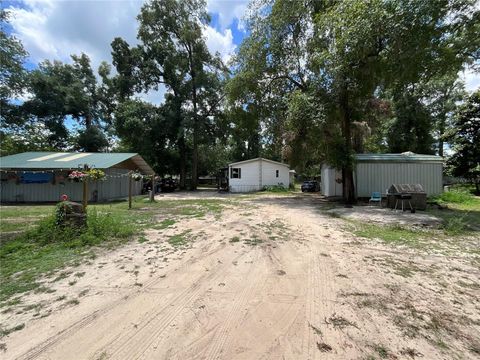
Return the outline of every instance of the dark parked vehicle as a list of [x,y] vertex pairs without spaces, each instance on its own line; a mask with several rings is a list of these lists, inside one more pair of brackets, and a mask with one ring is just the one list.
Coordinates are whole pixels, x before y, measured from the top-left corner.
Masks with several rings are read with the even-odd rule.
[[162,192],[172,192],[177,188],[177,184],[175,180],[171,178],[165,178],[160,181],[160,188]]
[[304,181],[301,186],[301,191],[304,192],[316,192],[320,191],[320,184],[316,181]]

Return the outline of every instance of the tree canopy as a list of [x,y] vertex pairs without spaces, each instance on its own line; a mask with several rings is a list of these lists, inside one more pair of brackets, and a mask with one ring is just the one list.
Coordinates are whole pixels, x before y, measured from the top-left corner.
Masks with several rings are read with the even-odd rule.
[[[475,94],[468,98],[458,74],[468,67],[478,72],[480,60],[480,11],[474,0],[399,1],[385,0],[252,0],[245,21],[247,33],[228,67],[207,48],[205,28],[212,22],[204,0],[150,0],[143,5],[138,16],[138,43],[131,45],[121,38],[111,39],[112,64],[103,62],[95,72],[87,54],[73,55],[70,62],[44,61],[28,72],[23,65],[28,55],[19,41],[2,28],[0,34],[2,63],[0,97],[2,108],[2,153],[31,149],[70,149],[84,151],[136,151],[143,155],[159,174],[179,176],[181,187],[196,189],[199,175],[213,174],[226,163],[260,156],[287,162],[301,174],[308,176],[318,173],[323,162],[342,170],[343,192],[347,202],[353,202],[355,195],[353,178],[354,154],[364,152],[412,152],[445,155],[444,149],[454,149],[450,162],[457,173],[474,179],[475,167],[470,159],[477,155],[468,142],[472,137],[466,124],[474,118]],[[165,91],[163,102],[156,105],[140,99],[141,94],[152,91]],[[8,22],[8,14],[2,10],[1,21]],[[25,92],[30,96],[21,101],[14,101]],[[31,131],[37,126],[42,130],[35,134]]]

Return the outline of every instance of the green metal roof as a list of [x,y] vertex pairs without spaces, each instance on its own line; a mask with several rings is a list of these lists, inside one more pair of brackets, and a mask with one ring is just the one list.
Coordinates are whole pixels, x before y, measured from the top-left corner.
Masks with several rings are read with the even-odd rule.
[[143,173],[150,174],[154,173],[150,166],[145,162],[141,156],[136,153],[90,153],[68,152],[26,152],[18,154],[2,157],[0,157],[0,169],[76,169],[82,167],[86,164],[90,167],[101,169],[106,169],[112,167],[130,159]]
[[443,158],[441,156],[431,155],[417,154],[410,152],[404,152],[406,153],[384,154],[356,154],[355,157],[358,162],[368,162],[372,161],[385,162],[443,162]]

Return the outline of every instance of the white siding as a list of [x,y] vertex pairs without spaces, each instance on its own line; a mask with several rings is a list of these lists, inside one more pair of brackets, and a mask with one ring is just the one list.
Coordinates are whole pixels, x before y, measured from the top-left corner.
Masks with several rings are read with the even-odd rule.
[[321,191],[322,195],[329,197],[338,196],[342,196],[343,192],[342,183],[337,182],[336,179],[342,179],[342,174],[340,170],[337,170],[324,164],[321,169]]
[[[231,192],[245,192],[258,191],[262,190],[264,186],[282,185],[288,187],[290,182],[289,171],[289,167],[285,164],[275,163],[258,159],[259,160],[243,163],[230,165],[228,174],[229,178],[229,186]],[[241,168],[241,178],[239,179],[235,178],[231,179],[231,168]],[[279,170],[279,178],[276,177],[276,170]]]
[[[277,164],[266,161],[261,161],[262,175],[262,187],[267,186],[282,185],[288,188],[290,181],[289,172],[289,168],[287,165]],[[277,169],[279,172],[279,178],[276,177],[276,173]]]
[[397,162],[393,163],[381,162],[361,162],[357,164],[357,170],[355,175],[356,181],[356,191],[358,197],[370,197],[372,193],[376,191],[384,193],[392,184],[421,184],[426,192],[428,196],[440,194],[443,190],[442,163],[424,162],[409,162],[401,163]]
[[[229,167],[229,173],[228,171],[230,191],[233,192],[244,192],[257,191],[261,189],[261,181],[260,176],[259,161],[256,161],[230,166]],[[231,176],[231,167],[236,168],[241,168],[241,178],[239,179],[236,178],[232,179]]]
[[[46,184],[17,184],[11,181],[2,181],[0,187],[1,202],[49,202],[60,201],[60,196],[64,194],[68,195],[69,199],[73,201],[82,201],[83,191],[82,183],[65,181],[65,185],[48,183]],[[94,191],[98,191],[98,201],[103,201],[128,197],[128,176],[120,177],[107,177],[106,181],[89,182],[88,187],[88,191],[90,195],[89,200],[92,201]],[[112,168],[104,170],[107,175],[112,175],[117,176],[126,174],[129,170]],[[142,181],[137,182],[133,181],[132,191],[133,195],[141,195]]]

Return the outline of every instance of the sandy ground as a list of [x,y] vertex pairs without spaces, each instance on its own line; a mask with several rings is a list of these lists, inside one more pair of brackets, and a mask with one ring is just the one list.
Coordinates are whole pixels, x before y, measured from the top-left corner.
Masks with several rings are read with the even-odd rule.
[[[480,265],[467,254],[426,253],[355,238],[345,229],[343,221],[322,210],[322,200],[315,196],[279,197],[262,197],[245,200],[225,208],[221,215],[202,218],[184,218],[168,229],[146,231],[147,242],[132,242],[115,250],[101,254],[87,263],[64,273],[65,278],[52,284],[55,294],[30,295],[31,304],[44,303],[42,309],[28,312],[3,314],[3,320],[10,325],[25,321],[26,327],[1,340],[7,345],[2,359],[340,359],[409,359],[422,357],[426,359],[478,359],[480,355]],[[166,240],[174,234],[183,234],[189,238],[188,245],[172,247]],[[157,199],[183,198],[189,195],[171,194]],[[77,299],[79,303],[69,303],[68,299]],[[55,301],[62,294],[64,299]]]

